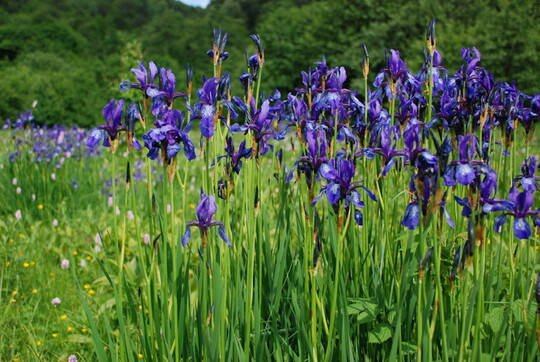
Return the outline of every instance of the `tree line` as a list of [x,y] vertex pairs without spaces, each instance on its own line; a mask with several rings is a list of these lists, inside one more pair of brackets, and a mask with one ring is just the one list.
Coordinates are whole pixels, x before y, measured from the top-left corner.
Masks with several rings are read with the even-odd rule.
[[176,75],[178,91],[185,89],[185,68],[188,63],[195,69],[194,84],[201,84],[203,75],[212,76],[212,62],[206,53],[212,46],[212,28],[220,28],[229,35],[226,50],[230,54],[224,67],[229,70],[235,89],[241,87],[238,77],[246,68],[246,53],[252,55],[257,49],[248,35],[260,34],[267,59],[263,75],[263,92],[270,94],[276,88],[286,94],[302,84],[300,73],[325,56],[329,66],[345,66],[349,78],[347,86],[358,90],[363,86],[361,64],[364,42],[369,52],[372,72],[369,77],[372,82],[378,70],[384,67],[385,51],[396,48],[412,69],[420,69],[424,56],[426,26],[432,17],[437,19],[437,47],[443,58],[442,65],[453,72],[460,66],[460,48],[476,46],[482,54],[482,65],[493,73],[497,80],[515,81],[520,89],[529,94],[538,93],[538,51],[540,43],[540,8],[536,1],[498,0],[458,1],[396,0],[391,2],[367,0],[212,0],[206,9],[194,8],[173,0],[0,0],[0,78],[4,91],[0,101],[0,115],[1,119],[12,118],[29,108],[34,100],[40,102],[34,112],[38,122],[91,126],[102,122],[101,110],[110,98],[127,96],[117,88],[121,81],[134,79],[129,70],[142,60],[172,69]]

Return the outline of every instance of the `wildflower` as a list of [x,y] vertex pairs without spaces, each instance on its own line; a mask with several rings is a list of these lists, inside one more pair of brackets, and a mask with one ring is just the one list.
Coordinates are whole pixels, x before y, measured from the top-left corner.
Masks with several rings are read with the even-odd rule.
[[94,148],[102,139],[104,147],[110,147],[112,152],[115,152],[118,144],[117,137],[119,132],[124,131],[126,126],[121,125],[124,101],[120,99],[116,104],[116,100],[111,99],[107,105],[103,108],[102,113],[106,120],[106,124],[92,129],[85,144],[90,148]]
[[52,299],[51,302],[54,306],[56,306],[60,304],[61,303],[61,299],[57,297],[56,297]]
[[23,263],[23,267],[27,268],[31,265],[29,263],[25,262]]
[[109,196],[107,200],[107,203],[108,207],[112,207],[113,205],[113,196]]
[[242,167],[242,158],[247,158],[251,155],[252,149],[245,147],[247,141],[243,140],[239,146],[237,153],[235,152],[235,148],[232,142],[232,137],[227,137],[226,141],[227,145],[225,149],[226,155],[220,156],[216,159],[219,160],[226,157],[228,161],[226,167],[229,175],[232,173],[231,170],[238,174]]
[[68,269],[69,267],[69,260],[65,259],[63,260],[62,260],[61,264],[61,268],[64,269]]
[[522,186],[524,190],[529,191],[533,191],[533,192],[539,188],[539,182],[540,176],[536,176],[534,175],[536,171],[537,167],[537,161],[535,157],[530,157],[524,160],[523,164],[521,168],[522,175],[518,175],[513,181],[514,186],[519,182]]
[[61,318],[59,319],[64,320],[68,318],[68,316],[67,315],[63,315],[59,317]]
[[120,84],[120,90],[126,91],[130,88],[133,88],[141,90],[147,96],[153,97],[157,95],[157,87],[153,83],[158,71],[156,66],[154,62],[150,61],[148,65],[148,71],[145,66],[143,62],[138,63],[138,68],[132,68],[130,72],[134,73],[138,83],[129,83],[129,81],[125,81]]
[[51,336],[53,338],[57,338],[59,334],[57,333],[52,333]]
[[188,135],[191,127],[191,123],[185,124],[183,113],[177,110],[167,110],[159,114],[161,118],[157,120],[155,124],[158,127],[150,129],[147,133],[142,136],[145,146],[148,150],[147,157],[153,160],[157,158],[160,152],[165,165],[169,165],[171,161],[183,148],[185,157],[189,160],[195,159],[194,145]]
[[38,290],[37,289],[33,289],[32,292],[33,294],[37,294],[38,292]]
[[148,234],[144,234],[143,241],[146,245],[150,244],[150,235]]
[[444,182],[446,186],[453,186],[457,182],[463,185],[470,185],[476,177],[476,166],[484,163],[482,161],[472,160],[475,154],[478,141],[474,134],[470,134],[465,136],[459,136],[459,160],[453,161],[448,166],[444,175]]
[[80,262],[80,267],[85,268],[87,265],[86,260],[82,259]]
[[21,210],[17,210],[15,213],[15,217],[17,220],[21,220],[22,216]]
[[514,218],[513,230],[515,236],[519,239],[529,239],[532,233],[530,226],[527,220],[527,216],[532,216],[534,224],[538,227],[540,227],[540,210],[531,210],[534,200],[534,193],[530,191],[524,190],[521,192],[513,186],[509,192],[508,202],[503,201],[497,204],[491,205],[488,207],[484,206],[484,212],[505,210],[505,212],[496,217],[494,227],[496,233],[500,233],[502,226],[506,221],[508,215],[512,215]]
[[203,249],[206,249],[207,237],[207,233],[210,227],[218,226],[218,234],[228,246],[232,246],[225,232],[225,225],[220,221],[212,219],[213,215],[217,212],[217,207],[214,196],[210,195],[210,196],[202,192],[201,195],[201,199],[196,209],[197,219],[188,221],[186,230],[182,238],[181,242],[183,246],[187,245],[191,236],[191,227],[198,227],[201,233],[203,242]]
[[51,173],[50,178],[51,176],[51,180],[55,181],[56,179],[56,174],[55,173]]
[[17,178],[13,178],[12,180],[12,184],[14,185],[18,185],[17,184],[18,181]]
[[130,220],[134,220],[134,215],[133,211],[129,210],[127,212],[127,218]]
[[59,224],[57,219],[53,219],[52,224],[53,227],[58,227]]
[[339,207],[340,203],[344,200],[347,212],[351,203],[355,206],[354,217],[356,222],[359,226],[363,225],[363,216],[360,208],[364,207],[360,194],[357,189],[361,187],[372,200],[377,201],[376,196],[366,187],[360,184],[364,181],[352,181],[355,171],[354,162],[343,158],[339,158],[323,164],[320,168],[320,175],[329,182],[321,189],[319,194],[312,203],[313,206],[322,196],[324,192],[328,200],[336,211]]
[[22,191],[20,187],[17,187],[16,190],[16,194],[21,194]]
[[43,209],[44,206],[41,204],[40,203],[37,207],[39,208],[37,209],[41,209],[39,210]]

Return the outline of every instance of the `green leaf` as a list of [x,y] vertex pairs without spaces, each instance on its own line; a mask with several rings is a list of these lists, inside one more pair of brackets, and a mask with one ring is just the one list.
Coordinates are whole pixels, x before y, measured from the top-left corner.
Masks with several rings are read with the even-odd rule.
[[516,300],[511,303],[511,307],[514,317],[517,322],[525,323],[532,327],[534,325],[535,315],[535,310],[531,302],[524,300]]
[[382,343],[391,338],[392,336],[392,329],[389,325],[385,323],[382,323],[377,325],[376,324],[375,328],[368,332],[368,343]]
[[368,323],[375,320],[380,311],[377,304],[370,299],[360,298],[362,299],[353,299],[354,302],[347,307],[348,313],[350,315],[357,315],[357,323],[362,324]]
[[504,309],[499,307],[495,307],[490,311],[488,316],[486,319],[488,322],[491,328],[494,333],[498,333],[504,321]]

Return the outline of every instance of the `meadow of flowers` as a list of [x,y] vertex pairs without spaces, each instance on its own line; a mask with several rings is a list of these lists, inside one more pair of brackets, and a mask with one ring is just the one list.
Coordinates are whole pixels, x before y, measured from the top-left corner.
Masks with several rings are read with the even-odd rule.
[[260,36],[251,35],[258,52],[246,57],[247,69],[240,77],[242,88],[236,90],[226,69],[227,34],[217,29],[208,54],[214,65],[214,75],[194,82],[192,66],[186,66],[187,85],[177,84],[173,70],[143,61],[132,70],[133,78],[119,85],[127,94],[140,96],[138,103],[112,99],[103,109],[104,123],[93,129],[35,126],[31,110],[4,124],[0,165],[2,258],[0,267],[1,305],[0,360],[178,360],[322,360],[536,360],[540,343],[540,216],[538,163],[539,143],[533,132],[540,113],[540,94],[526,95],[513,84],[497,81],[482,65],[478,49],[462,49],[462,66],[454,72],[445,69],[436,45],[435,22],[429,23],[426,37],[425,64],[414,74],[395,49],[388,52],[386,69],[371,70],[367,46],[363,46],[363,92],[347,88],[347,73],[344,67],[330,67],[324,58],[301,73],[301,87],[286,93],[261,94],[266,54]]

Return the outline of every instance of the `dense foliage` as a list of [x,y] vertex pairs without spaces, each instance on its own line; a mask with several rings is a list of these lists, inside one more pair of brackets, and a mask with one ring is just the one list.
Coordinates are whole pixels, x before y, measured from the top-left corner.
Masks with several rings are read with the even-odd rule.
[[[199,80],[203,74],[210,75],[212,70],[207,60],[205,39],[211,35],[213,27],[221,27],[231,35],[228,44],[230,74],[240,74],[245,68],[244,50],[255,51],[247,36],[251,33],[260,33],[267,52],[267,64],[263,91],[269,95],[275,87],[283,90],[301,86],[297,70],[321,59],[323,52],[327,54],[329,65],[345,65],[352,86],[362,87],[360,63],[363,42],[367,44],[374,68],[379,69],[385,61],[385,49],[398,49],[414,70],[420,67],[423,57],[421,52],[423,28],[432,16],[439,19],[440,51],[448,68],[456,68],[460,62],[459,51],[462,47],[477,46],[484,56],[482,61],[498,79],[515,80],[518,87],[528,94],[536,93],[539,75],[533,69],[537,63],[540,40],[539,9],[532,0],[528,2],[483,0],[472,3],[452,0],[439,4],[423,1],[396,1],[383,3],[370,0],[279,0],[213,0],[207,9],[193,8],[173,0],[88,0],[83,2],[72,0],[18,0],[4,1],[0,10],[0,72],[4,93],[0,100],[0,118],[15,117],[35,100],[40,102],[34,113],[38,122],[72,124],[87,126],[95,124],[102,106],[118,88],[118,83],[127,77],[128,70],[144,58],[173,69],[181,82],[184,77],[182,70],[187,63],[196,64],[195,79]],[[233,87],[240,87],[238,80],[233,79]]]

